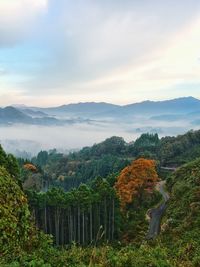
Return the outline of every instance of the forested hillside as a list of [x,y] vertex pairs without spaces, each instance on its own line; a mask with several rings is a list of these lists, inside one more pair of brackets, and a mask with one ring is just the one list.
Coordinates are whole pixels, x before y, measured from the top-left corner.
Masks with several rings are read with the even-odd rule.
[[191,239],[191,245],[193,248],[193,252],[199,249],[199,245],[200,245],[198,237],[200,233],[200,181],[200,158],[199,158],[184,165],[180,168],[173,174],[167,179],[167,187],[170,194],[171,198],[168,204],[168,207],[166,215],[164,219],[165,223],[165,229],[168,236],[173,239],[177,241],[181,239],[186,243]]
[[[89,183],[97,177],[101,177],[105,178],[110,175],[114,174],[116,175],[134,159],[140,157],[144,157],[158,159],[159,142],[160,142],[157,134],[145,134],[135,141],[137,142],[126,143],[122,137],[112,137],[107,139],[99,144],[95,144],[91,147],[86,147],[77,152],[71,153],[68,156],[53,150],[49,152],[45,151],[41,151],[37,156],[30,161],[20,159],[19,162],[22,169],[22,179],[25,184],[25,188],[32,188],[43,191],[52,186],[60,186],[66,190],[73,188],[77,188],[81,183]],[[33,173],[26,170],[22,167],[28,162],[36,166],[37,166],[37,171]]]
[[[139,138],[132,142],[128,143],[121,137],[112,137],[107,139],[99,144],[95,144],[91,147],[85,147],[79,151],[67,155],[65,154],[59,153],[55,150],[48,151],[42,151],[35,157],[31,160],[19,159],[19,163],[21,167],[21,179],[23,182],[25,189],[33,189],[37,191],[45,191],[49,188],[54,187],[61,187],[68,191],[73,188],[77,188],[82,183],[88,184],[97,177],[105,178],[110,175],[116,175],[131,162],[131,161],[140,157],[156,160],[159,173],[163,174],[161,167],[170,167],[175,168],[200,156],[200,131],[191,131],[185,134],[175,137],[165,137],[160,139],[157,134],[142,134]],[[35,171],[31,171],[23,167],[27,162],[37,167]]]
[[11,154],[6,154],[6,153],[2,148],[0,144],[0,166],[4,168],[10,175],[18,184],[21,184],[20,177],[20,168],[17,159]]
[[200,158],[193,161],[186,164],[177,170],[175,173],[168,177],[167,182],[167,188],[170,194],[170,198],[166,212],[165,216],[164,216],[161,230],[160,242],[165,245],[169,252],[170,257],[174,257],[175,254],[177,258],[177,266],[193,266],[197,267],[200,266],[200,242],[199,238],[200,232]]
[[[126,143],[122,138],[113,137],[91,147],[84,148],[78,152],[67,155],[53,151],[41,151],[33,160],[15,159],[12,155],[8,155],[0,148],[0,184],[1,188],[0,201],[1,226],[0,249],[0,266],[16,267],[21,266],[66,267],[70,266],[82,267],[86,266],[117,267],[129,266],[133,267],[156,266],[198,267],[200,262],[199,227],[200,223],[199,212],[200,162],[198,158],[199,144],[199,131],[186,133],[184,136],[159,138],[158,135],[144,134],[134,142]],[[167,202],[167,208],[161,223],[161,233],[151,240],[147,239],[151,209],[162,205],[163,201],[157,185],[162,178],[166,178],[166,189],[171,197]],[[161,166],[178,167],[177,171],[162,177]],[[189,163],[182,166],[185,161]],[[51,237],[43,233],[53,235]]]

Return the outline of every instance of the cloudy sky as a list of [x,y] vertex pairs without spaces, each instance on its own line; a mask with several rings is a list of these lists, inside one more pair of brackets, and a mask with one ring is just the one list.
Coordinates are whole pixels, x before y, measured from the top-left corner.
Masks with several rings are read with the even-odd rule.
[[191,95],[200,99],[200,0],[77,0],[0,0],[0,105],[3,106],[16,103],[25,103],[29,105],[52,106],[73,102],[96,101],[103,101],[121,104],[131,103],[147,99],[158,100]]

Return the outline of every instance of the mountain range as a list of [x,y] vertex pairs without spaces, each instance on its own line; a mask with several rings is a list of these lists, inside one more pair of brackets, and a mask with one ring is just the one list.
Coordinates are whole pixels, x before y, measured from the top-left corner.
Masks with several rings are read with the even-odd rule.
[[[19,124],[40,125],[44,125],[48,126],[53,125],[58,125],[56,126],[67,124],[71,124],[75,122],[82,121],[80,120],[82,119],[77,120],[69,119],[63,119],[61,120],[39,111],[35,111],[27,107],[27,108],[22,110],[18,108],[11,106],[9,106],[4,108],[0,108],[0,124],[5,125]],[[85,120],[81,120],[83,121],[85,121]]]
[[143,118],[159,122],[159,121],[168,122],[188,120],[193,124],[199,124],[200,120],[200,100],[192,97],[184,97],[175,99],[162,101],[146,101],[122,106],[102,102],[100,103],[91,102],[72,104],[64,105],[56,107],[43,108],[39,107],[30,107],[23,105],[15,105],[3,108],[0,108],[0,124],[13,124],[17,123],[43,125],[61,125],[74,123],[98,121],[105,120],[130,122],[138,118]]

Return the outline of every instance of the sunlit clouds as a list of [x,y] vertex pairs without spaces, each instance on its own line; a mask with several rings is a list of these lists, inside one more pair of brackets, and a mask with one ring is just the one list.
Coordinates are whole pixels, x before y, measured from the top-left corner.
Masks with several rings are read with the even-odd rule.
[[[0,104],[4,105],[14,103],[21,103],[25,100],[28,104],[41,105],[57,105],[70,102],[91,101],[103,101],[121,104],[129,103],[146,99],[167,99],[182,96],[192,95],[200,98],[200,91],[197,86],[200,85],[200,5],[199,1],[159,1],[155,0],[151,1],[144,0],[140,1],[118,1],[80,0],[76,1],[62,0],[58,1],[52,0],[2,0],[0,6]],[[13,99],[14,95],[19,97]]]

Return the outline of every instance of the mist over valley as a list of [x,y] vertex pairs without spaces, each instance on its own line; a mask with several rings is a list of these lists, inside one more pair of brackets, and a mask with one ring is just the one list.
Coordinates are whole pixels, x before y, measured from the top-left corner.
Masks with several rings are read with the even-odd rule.
[[24,151],[32,155],[36,155],[41,150],[48,150],[56,148],[59,151],[63,151],[67,153],[72,150],[76,150],[102,141],[112,136],[119,136],[124,138],[128,142],[132,142],[143,133],[158,133],[160,137],[169,136],[176,136],[192,129],[198,129],[200,122],[200,100],[190,97],[157,102],[147,101],[130,105],[120,106],[104,103],[82,103],[72,104],[51,108],[42,108],[22,106],[14,106],[0,109],[0,140],[5,150],[18,156]]

